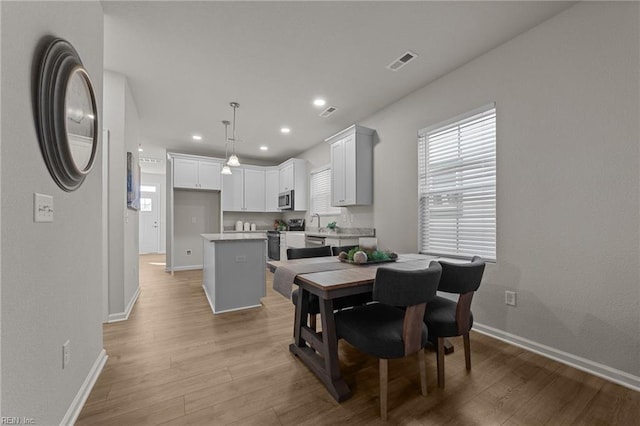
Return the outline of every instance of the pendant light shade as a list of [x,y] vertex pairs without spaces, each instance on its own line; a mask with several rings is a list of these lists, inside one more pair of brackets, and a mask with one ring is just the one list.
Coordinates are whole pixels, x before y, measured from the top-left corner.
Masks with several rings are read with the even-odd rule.
[[240,166],[240,163],[237,156],[234,154],[230,156],[226,164],[233,167]]
[[230,167],[226,164],[225,164],[222,169],[221,172],[222,175],[231,175],[232,173]]

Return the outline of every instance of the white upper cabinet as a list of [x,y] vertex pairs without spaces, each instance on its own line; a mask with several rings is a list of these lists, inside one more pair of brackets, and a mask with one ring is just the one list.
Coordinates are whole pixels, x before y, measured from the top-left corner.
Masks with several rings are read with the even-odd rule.
[[279,184],[280,192],[294,191],[294,211],[306,211],[307,209],[308,178],[307,169],[307,164],[306,160],[292,158],[279,165]]
[[220,190],[221,188],[221,165],[219,162],[203,161],[199,161],[198,165],[199,183],[201,189]]
[[278,196],[280,191],[279,184],[279,171],[277,167],[267,168],[265,171],[265,212],[279,212],[278,205]]
[[223,211],[243,211],[244,207],[244,170],[240,167],[231,168],[232,174],[223,176],[222,205]]
[[177,188],[203,189],[212,190],[221,190],[221,180],[220,176],[221,166],[220,162],[206,160],[202,160],[183,158],[174,158],[173,163],[173,186]]
[[264,212],[266,208],[265,207],[265,172],[264,168],[254,168],[244,167],[244,210],[254,212]]
[[232,175],[223,175],[223,211],[261,212],[265,212],[265,170],[261,167],[241,166],[232,168]]
[[374,130],[360,126],[354,125],[325,140],[331,144],[332,196],[332,206],[369,205],[373,203],[373,138]]
[[284,192],[295,189],[294,180],[294,164],[292,161],[288,161],[280,166],[280,192]]

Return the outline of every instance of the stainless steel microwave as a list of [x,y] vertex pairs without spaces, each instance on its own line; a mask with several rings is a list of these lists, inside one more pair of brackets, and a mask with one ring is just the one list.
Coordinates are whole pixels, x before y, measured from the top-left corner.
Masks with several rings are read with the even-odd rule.
[[294,208],[294,190],[290,190],[279,194],[278,199],[278,208],[282,210],[293,210]]

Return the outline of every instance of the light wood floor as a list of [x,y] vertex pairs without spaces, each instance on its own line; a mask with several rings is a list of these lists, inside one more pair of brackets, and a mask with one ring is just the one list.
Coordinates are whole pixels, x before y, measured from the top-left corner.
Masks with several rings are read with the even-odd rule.
[[[341,340],[339,345],[342,370],[353,393],[352,398],[340,404],[333,400],[319,381],[287,350],[292,338],[293,304],[270,289],[272,275],[268,273],[266,297],[261,308],[213,316],[202,289],[201,271],[177,272],[174,277],[164,272],[164,256],[146,255],[140,258],[140,278],[141,294],[129,320],[104,326],[104,343],[109,359],[78,420],[77,425],[139,425],[144,424],[193,425],[279,425],[380,424],[377,361],[360,353]],[[472,333],[472,372],[466,373],[461,340],[452,339],[458,349],[446,358],[446,390],[436,389],[435,353],[427,351],[428,397],[421,397],[416,357],[389,361],[389,424],[529,425],[552,424],[625,425],[640,424],[640,394],[561,364],[477,333]]]

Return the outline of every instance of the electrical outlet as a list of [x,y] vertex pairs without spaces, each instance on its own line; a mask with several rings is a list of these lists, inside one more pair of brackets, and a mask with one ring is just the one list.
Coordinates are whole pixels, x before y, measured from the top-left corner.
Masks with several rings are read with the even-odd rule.
[[505,291],[505,304],[508,305],[512,306],[516,306],[516,292],[512,291]]
[[64,369],[69,365],[71,353],[70,350],[70,340],[67,340],[63,345],[62,350],[63,348],[63,357],[62,368]]
[[191,254],[192,256],[192,251],[193,250],[190,249],[186,250],[186,255],[190,256]]
[[53,205],[53,197],[49,195],[34,193],[34,222],[53,222],[53,216],[54,212]]

